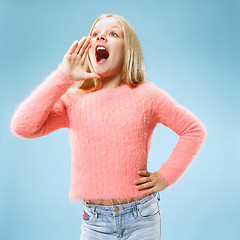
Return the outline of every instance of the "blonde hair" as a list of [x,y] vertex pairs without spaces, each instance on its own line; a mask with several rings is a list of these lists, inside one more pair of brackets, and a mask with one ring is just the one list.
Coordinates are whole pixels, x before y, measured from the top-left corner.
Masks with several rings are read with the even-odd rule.
[[[96,24],[99,20],[104,19],[110,17],[114,18],[121,24],[122,28],[124,43],[124,60],[122,70],[122,79],[128,86],[132,87],[136,87],[136,86],[145,82],[145,67],[141,48],[139,40],[135,32],[125,18],[119,15],[115,14],[101,14],[96,20],[90,30],[89,35],[91,36],[93,30]],[[95,91],[101,89],[102,85],[101,80],[93,78],[94,79],[89,79],[82,81],[78,86],[78,88],[83,90],[90,91]],[[85,69],[88,72],[94,72],[88,53],[88,55],[86,60]],[[93,87],[93,89],[88,89]]]

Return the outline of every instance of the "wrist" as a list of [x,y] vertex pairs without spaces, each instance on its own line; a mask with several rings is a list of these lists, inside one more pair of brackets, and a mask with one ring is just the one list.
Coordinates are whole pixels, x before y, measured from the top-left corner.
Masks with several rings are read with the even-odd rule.
[[62,73],[63,74],[69,78],[72,78],[70,79],[75,80],[72,76],[71,72],[62,64],[60,66],[60,70]]

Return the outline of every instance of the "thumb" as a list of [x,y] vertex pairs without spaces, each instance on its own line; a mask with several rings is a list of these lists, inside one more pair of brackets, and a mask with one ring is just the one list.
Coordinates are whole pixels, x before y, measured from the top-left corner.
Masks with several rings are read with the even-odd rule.
[[86,75],[86,79],[97,78],[98,79],[102,77],[96,73],[87,73]]

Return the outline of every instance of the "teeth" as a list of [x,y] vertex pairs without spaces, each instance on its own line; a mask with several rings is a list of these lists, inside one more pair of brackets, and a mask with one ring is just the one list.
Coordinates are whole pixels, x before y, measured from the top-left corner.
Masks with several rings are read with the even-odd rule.
[[106,50],[106,48],[101,46],[99,46],[98,48],[97,46],[97,51],[100,50]]

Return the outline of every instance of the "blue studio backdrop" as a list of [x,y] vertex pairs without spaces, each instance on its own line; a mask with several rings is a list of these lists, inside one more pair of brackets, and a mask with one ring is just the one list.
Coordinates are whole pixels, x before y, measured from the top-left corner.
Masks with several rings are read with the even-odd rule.
[[[68,197],[71,171],[71,156],[69,136],[66,128],[37,139],[23,139],[13,136],[9,129],[10,120],[18,104],[24,100],[58,65],[74,40],[80,40],[82,36],[87,35],[95,19],[102,13],[116,13],[126,18],[138,35],[142,47],[146,68],[147,80],[154,82],[157,86],[169,92],[171,96],[198,116],[208,129],[208,138],[200,152],[185,174],[171,187],[161,192],[162,240],[196,240],[201,239],[236,240],[240,238],[239,217],[240,203],[239,182],[240,157],[239,150],[240,135],[239,126],[240,28],[240,2],[236,0],[177,0],[167,1],[159,0],[141,1],[137,0],[105,1],[74,1],[48,0],[36,1],[0,0],[0,85],[1,89],[0,100],[1,117],[0,132],[0,239],[7,240],[23,239],[28,240],[56,239],[61,240],[75,240],[80,238],[82,219],[82,207],[80,202],[71,203]],[[148,166],[150,172],[158,170],[163,162],[167,161],[178,140],[178,136],[168,128],[158,124],[154,132]]]

